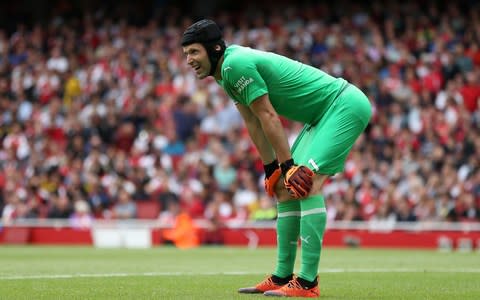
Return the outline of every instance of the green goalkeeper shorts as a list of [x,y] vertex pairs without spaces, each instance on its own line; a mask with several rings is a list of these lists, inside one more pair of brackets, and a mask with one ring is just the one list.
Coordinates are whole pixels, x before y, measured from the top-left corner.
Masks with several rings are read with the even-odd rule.
[[349,152],[357,139],[367,126],[371,117],[371,106],[369,101],[365,94],[359,89],[353,85],[349,84],[337,98],[321,119],[314,125],[306,124],[292,146],[292,157],[297,164],[308,166],[314,173],[332,175],[344,170],[345,162]]

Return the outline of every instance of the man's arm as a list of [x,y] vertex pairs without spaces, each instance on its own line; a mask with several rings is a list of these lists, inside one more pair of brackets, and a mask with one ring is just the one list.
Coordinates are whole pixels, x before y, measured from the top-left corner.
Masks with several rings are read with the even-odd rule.
[[[252,139],[260,153],[266,170],[271,168],[265,165],[266,163],[276,170],[270,175],[266,175],[265,188],[270,196],[275,195],[275,186],[282,173],[284,176],[284,185],[289,193],[294,198],[305,198],[309,193],[313,184],[313,172],[305,166],[299,166],[295,164],[291,156],[290,149],[286,135],[278,115],[271,104],[268,95],[266,94],[255,99],[249,107],[238,104],[236,104],[246,123],[247,128]],[[280,164],[281,171],[278,169],[277,160],[275,160],[275,153]]]
[[269,141],[275,152],[279,162],[284,162],[291,159],[290,147],[285,132],[278,115],[271,104],[269,99],[268,94],[264,94],[253,101],[250,107],[251,112],[255,115],[267,140]]
[[251,138],[257,149],[264,164],[270,163],[276,159],[274,151],[269,141],[265,135],[261,124],[259,120],[253,113],[250,108],[240,103],[236,103],[237,108],[245,122],[248,131]]
[[269,99],[268,94],[259,97],[250,104],[250,108],[253,113],[259,120],[265,136],[268,140],[276,153],[278,161],[280,162],[281,172],[284,176],[284,184],[289,193],[295,199],[307,197],[313,185],[313,180],[312,178],[314,174],[307,166],[297,166],[291,156],[290,147],[284,130],[278,115],[274,109]]

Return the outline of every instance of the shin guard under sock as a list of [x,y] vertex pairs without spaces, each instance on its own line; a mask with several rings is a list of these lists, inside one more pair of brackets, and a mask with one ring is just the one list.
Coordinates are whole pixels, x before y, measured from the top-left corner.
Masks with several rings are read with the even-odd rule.
[[300,228],[300,201],[296,200],[291,201],[282,202],[277,204],[278,211],[277,226],[277,260],[275,272],[273,274],[279,277],[289,277],[293,272],[298,243],[298,239]]
[[314,282],[317,276],[322,244],[326,223],[326,210],[323,196],[319,195],[314,195],[299,201],[301,205],[300,237],[301,241],[301,269],[298,277]]

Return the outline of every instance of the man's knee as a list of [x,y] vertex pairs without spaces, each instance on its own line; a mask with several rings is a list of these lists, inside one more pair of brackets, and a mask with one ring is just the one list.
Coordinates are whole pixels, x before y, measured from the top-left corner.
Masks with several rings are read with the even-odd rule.
[[[295,199],[290,195],[283,183],[283,179],[282,179],[277,182],[277,183],[275,187],[275,193],[277,197],[277,201],[279,202],[283,202]],[[313,183],[312,188],[309,194],[310,195],[322,194],[322,188],[325,181],[329,176],[330,175],[316,174],[315,174],[313,178]],[[302,199],[298,199],[296,200],[300,200]]]
[[312,188],[310,192],[310,195],[322,194],[323,185],[328,177],[329,177],[329,175],[317,174],[315,174],[313,178],[313,183]]
[[275,193],[277,197],[277,201],[279,202],[283,202],[288,201],[293,199],[290,195],[283,183],[283,179],[280,179],[275,187]]

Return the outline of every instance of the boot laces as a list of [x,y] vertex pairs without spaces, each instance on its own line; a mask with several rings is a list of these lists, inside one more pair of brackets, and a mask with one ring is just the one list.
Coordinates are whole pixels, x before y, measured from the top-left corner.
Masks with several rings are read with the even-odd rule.
[[303,290],[305,288],[297,281],[299,280],[293,279],[291,280],[290,280],[286,286],[287,288],[292,289],[299,289]]

